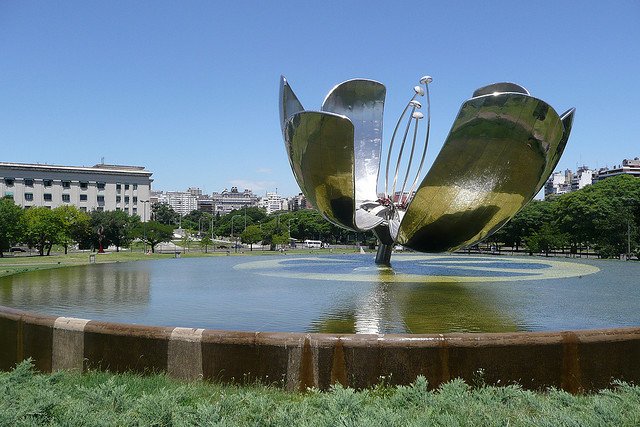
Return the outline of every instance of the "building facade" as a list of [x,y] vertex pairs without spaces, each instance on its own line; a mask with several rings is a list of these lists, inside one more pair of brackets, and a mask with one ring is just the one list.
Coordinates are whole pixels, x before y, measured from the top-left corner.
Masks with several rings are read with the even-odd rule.
[[259,203],[259,207],[264,208],[267,214],[282,210],[289,210],[289,205],[287,199],[276,193],[267,192],[265,196],[261,199]]
[[170,191],[164,192],[156,193],[159,203],[166,203],[176,212],[182,216],[186,215],[198,208],[197,197],[190,191],[185,192],[175,191]]
[[606,179],[606,178],[623,174],[628,174],[638,178],[640,178],[640,158],[636,157],[633,159],[624,159],[621,165],[616,166],[610,169],[608,168],[603,168],[598,170],[596,179],[599,180]]
[[10,196],[17,205],[26,208],[37,206],[52,208],[65,205],[73,205],[86,212],[94,211],[124,211],[132,215],[138,215],[144,220],[148,220],[148,215],[143,215],[149,201],[151,188],[151,172],[140,166],[131,166],[100,164],[90,167],[64,166],[0,162],[0,197]]
[[242,192],[239,192],[237,187],[232,187],[230,192],[226,189],[219,193],[217,192],[212,193],[211,198],[213,206],[214,214],[226,215],[232,211],[248,207],[253,207],[258,206],[258,197],[253,194],[251,190],[246,189]]

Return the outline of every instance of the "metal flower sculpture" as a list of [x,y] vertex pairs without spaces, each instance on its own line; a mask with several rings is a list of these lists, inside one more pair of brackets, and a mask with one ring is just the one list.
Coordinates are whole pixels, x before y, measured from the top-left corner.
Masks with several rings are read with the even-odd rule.
[[[513,83],[496,83],[478,89],[462,106],[441,151],[423,180],[418,184],[427,151],[430,126],[429,76],[424,76],[414,90],[392,133],[384,170],[384,189],[378,193],[377,186],[382,154],[383,112],[386,90],[380,82],[360,79],[349,80],[334,87],[324,100],[320,111],[305,111],[285,78],[281,76],[280,93],[280,119],[286,148],[294,175],[303,193],[325,218],[337,225],[355,231],[373,230],[380,240],[376,263],[389,264],[392,246],[397,243],[420,252],[437,252],[450,251],[475,244],[498,230],[537,194],[557,164],[569,137],[575,109],[570,109],[560,116],[546,102],[531,96],[525,88]],[[424,143],[417,143],[419,121],[427,122]],[[426,94],[427,116],[425,121],[418,99]]]

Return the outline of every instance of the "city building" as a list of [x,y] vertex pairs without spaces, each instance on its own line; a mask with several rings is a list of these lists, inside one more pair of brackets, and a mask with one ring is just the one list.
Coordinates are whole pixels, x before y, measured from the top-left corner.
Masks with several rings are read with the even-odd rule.
[[131,166],[100,164],[90,167],[48,165],[0,162],[0,196],[10,196],[17,205],[26,208],[37,206],[52,208],[65,205],[75,206],[84,212],[97,211],[110,211],[119,210],[138,215],[145,220],[149,220],[142,212],[150,198],[151,178],[152,173],[141,166]]
[[563,172],[555,172],[551,174],[547,181],[545,185],[544,191],[545,197],[552,195],[564,194],[572,191],[572,186],[573,172],[568,169]]
[[285,210],[289,210],[289,205],[287,199],[276,193],[271,192],[267,192],[265,196],[259,202],[258,206],[265,209],[267,214],[270,214],[277,211]]
[[616,166],[611,169],[605,167],[598,170],[596,179],[600,180],[619,175],[624,174],[628,174],[640,178],[640,158],[636,157],[633,159],[624,159],[621,165]]
[[300,193],[296,196],[290,197],[287,202],[288,202],[288,210],[293,211],[301,210],[306,209],[312,209],[311,203],[307,200],[303,193]]
[[198,208],[197,197],[189,191],[185,192],[175,191],[165,191],[157,193],[158,201],[160,203],[166,203],[176,212],[183,217]]
[[[253,194],[251,190],[246,189],[242,192],[239,192],[237,187],[232,187],[230,192],[226,189],[219,193],[217,192],[212,193],[211,198],[213,205],[214,214],[224,215],[229,213],[234,210],[238,210],[247,207],[253,207],[258,206],[258,197]],[[203,207],[206,203],[201,204]]]

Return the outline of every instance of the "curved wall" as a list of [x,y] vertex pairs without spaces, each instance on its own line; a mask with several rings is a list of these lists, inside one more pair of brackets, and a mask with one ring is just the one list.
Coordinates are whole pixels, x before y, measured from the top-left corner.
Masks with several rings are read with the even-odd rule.
[[33,358],[36,368],[42,371],[101,369],[117,372],[132,371],[142,373],[163,372],[180,379],[204,379],[226,382],[260,381],[280,384],[288,390],[297,390],[313,386],[324,390],[336,382],[359,389],[376,384],[383,376],[387,384],[407,384],[424,374],[432,388],[457,376],[471,382],[482,368],[486,384],[507,384],[516,382],[529,390],[554,386],[575,393],[609,387],[613,379],[640,383],[640,328],[530,333],[500,333],[413,335],[357,335],[243,332],[131,325],[35,314],[0,306],[0,369],[8,370],[27,357]]

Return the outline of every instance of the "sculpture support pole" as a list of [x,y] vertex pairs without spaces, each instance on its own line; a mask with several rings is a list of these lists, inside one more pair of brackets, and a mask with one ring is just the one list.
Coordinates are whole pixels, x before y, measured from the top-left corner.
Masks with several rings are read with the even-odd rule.
[[385,244],[378,240],[378,247],[375,260],[375,264],[381,265],[390,266],[390,261],[393,245],[391,244]]

